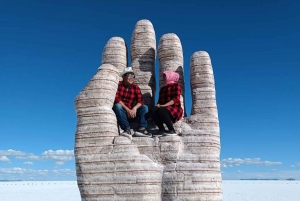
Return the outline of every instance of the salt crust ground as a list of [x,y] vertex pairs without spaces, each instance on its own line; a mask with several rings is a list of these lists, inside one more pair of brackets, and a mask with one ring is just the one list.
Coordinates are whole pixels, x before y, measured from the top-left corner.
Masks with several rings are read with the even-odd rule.
[[[256,180],[258,181],[244,180],[225,180],[223,183],[223,201],[300,201],[300,181],[264,181]],[[80,196],[76,181],[23,181],[21,182],[0,182],[0,200],[3,201],[81,201]]]
[[77,181],[24,181],[20,182],[0,182],[0,200],[3,201],[81,201],[80,194],[77,185]]
[[269,180],[268,181],[264,180],[223,180],[223,201],[300,201],[300,181],[293,181],[277,180],[273,181]]

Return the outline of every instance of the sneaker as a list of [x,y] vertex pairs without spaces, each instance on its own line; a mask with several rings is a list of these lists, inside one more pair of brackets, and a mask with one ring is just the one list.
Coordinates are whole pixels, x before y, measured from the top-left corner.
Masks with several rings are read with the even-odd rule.
[[132,139],[132,135],[134,134],[132,130],[128,129],[130,130],[126,130],[120,134],[121,136],[128,137],[126,138]]
[[172,130],[164,132],[163,136],[177,136],[177,132],[176,134],[175,130]]
[[134,137],[152,137],[152,135],[153,134],[149,133],[148,132],[145,128],[142,128],[138,129],[136,132],[135,130]]
[[157,136],[158,137],[162,136],[163,134],[167,132],[168,131],[162,130],[157,130],[153,133],[153,137]]
[[134,134],[133,130],[129,129],[124,131],[120,134],[124,134],[133,135]]

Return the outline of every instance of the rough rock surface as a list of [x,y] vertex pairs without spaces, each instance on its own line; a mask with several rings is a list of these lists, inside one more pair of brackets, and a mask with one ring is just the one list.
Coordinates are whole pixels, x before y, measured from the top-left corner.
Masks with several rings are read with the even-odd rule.
[[127,50],[124,39],[120,37],[112,37],[107,43],[104,48],[102,55],[102,64],[110,64],[114,65],[117,68],[119,72],[123,71],[124,68],[127,67]]
[[155,32],[153,26],[151,22],[147,20],[142,20],[136,23],[132,36],[131,41],[130,53],[131,55],[131,67],[134,69],[136,77],[134,82],[139,85],[140,88],[146,105],[154,105],[155,91],[156,93],[155,68],[156,45],[156,41]]
[[[127,60],[126,46],[124,40],[118,37],[113,37],[108,42],[104,49],[102,57],[102,64],[95,75],[75,99],[75,105],[77,117],[77,127],[75,141],[75,148],[76,168],[78,184],[81,195],[82,201],[110,200],[121,201],[174,201],[222,201],[222,182],[220,170],[220,146],[219,125],[216,101],[213,71],[210,58],[207,52],[201,51],[193,53],[190,62],[190,73],[192,99],[193,103],[190,117],[184,118],[174,126],[179,136],[154,137],[152,138],[134,137],[130,139],[119,135],[115,116],[112,110],[113,103],[119,79],[119,73],[126,65]],[[133,32],[131,42],[131,63],[136,75],[136,82],[141,87],[145,102],[149,105],[153,105],[155,90],[155,68],[156,42],[154,28],[149,20],[140,20],[136,25]],[[166,34],[161,37],[158,47],[158,55],[160,67],[159,73],[165,70],[173,70],[180,74],[180,84],[184,90],[183,63],[182,47],[179,38],[174,34]],[[184,107],[184,101],[183,91],[181,100]],[[163,77],[159,77],[161,87]]]

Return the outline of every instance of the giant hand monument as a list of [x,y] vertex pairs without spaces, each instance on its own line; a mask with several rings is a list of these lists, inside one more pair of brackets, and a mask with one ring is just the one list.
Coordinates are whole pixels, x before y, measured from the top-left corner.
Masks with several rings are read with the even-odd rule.
[[[87,201],[211,201],[222,201],[222,182],[220,168],[220,134],[213,70],[209,54],[204,51],[195,52],[190,59],[190,82],[192,97],[192,103],[191,116],[182,118],[174,127],[179,136],[169,136],[148,138],[142,137],[134,137],[130,139],[119,135],[118,127],[115,115],[112,109],[120,73],[127,65],[127,48],[124,39],[117,37],[112,37],[105,45],[102,56],[102,63],[97,72],[75,99],[75,105],[77,117],[77,125],[75,141],[75,151],[77,180],[82,200]],[[183,54],[180,40],[176,34],[166,34],[161,37],[156,51],[156,37],[152,23],[147,20],[141,20],[136,23],[132,36],[130,46],[131,64],[136,76],[135,83],[140,86],[146,105],[154,105],[156,88],[155,67],[156,55],[158,55],[160,73],[166,70],[176,71],[180,76],[179,83],[183,89],[181,100],[184,108],[184,93]],[[158,76],[161,87],[162,77]]]

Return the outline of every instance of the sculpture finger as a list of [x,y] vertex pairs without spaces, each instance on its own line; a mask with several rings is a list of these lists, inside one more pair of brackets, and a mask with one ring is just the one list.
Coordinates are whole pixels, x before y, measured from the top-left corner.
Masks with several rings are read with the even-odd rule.
[[196,189],[195,194],[203,200],[222,200],[222,181],[220,169],[220,149],[219,126],[216,103],[214,77],[210,58],[207,52],[200,51],[194,53],[191,58],[190,77],[192,97],[192,107],[191,116],[186,118],[182,125],[182,138],[185,150],[177,163],[183,171],[193,172],[190,179],[192,181],[190,185],[195,189]]
[[80,155],[86,155],[100,152],[103,147],[103,145],[112,143],[114,136],[118,136],[118,132],[115,114],[111,109],[113,105],[119,79],[119,74],[117,68],[110,64],[103,64],[98,71],[90,81],[78,95],[75,100],[75,105],[77,117],[77,124],[75,144],[75,152]]
[[156,44],[155,32],[151,22],[147,20],[141,20],[136,23],[132,36],[131,41],[130,53],[131,51],[131,66],[135,73],[136,79],[135,77],[135,82],[140,88],[146,105],[154,105],[154,101],[156,88],[155,79],[155,66]]
[[115,136],[118,136],[118,132],[115,115],[111,108],[113,104],[119,78],[118,71],[115,66],[108,64],[103,64],[99,69],[97,73],[77,96],[75,100],[75,106],[77,117],[77,126],[75,140],[75,148],[76,170],[78,185],[82,198],[86,198],[93,192],[89,187],[93,182],[95,172],[99,171],[99,167],[93,165],[102,158],[106,156],[104,154],[112,149]]
[[[127,67],[127,49],[126,44],[123,38],[119,37],[113,37],[109,39],[109,40],[106,44],[103,50],[102,57],[102,64],[110,64],[114,65],[117,69],[119,73],[126,67]],[[122,79],[121,77],[120,80]]]
[[[160,68],[159,69],[159,78],[160,88],[164,85],[163,80],[162,73],[167,70],[176,71],[179,75],[179,79],[178,83],[180,84],[181,88],[181,95],[180,99],[181,103],[181,107],[182,107],[184,112],[183,113],[186,117],[185,113],[184,96],[185,87],[184,82],[183,61],[183,55],[182,48],[180,40],[176,34],[170,33],[168,34],[164,34],[161,38],[159,42],[158,49],[158,55]],[[174,124],[174,127],[177,132],[181,132],[181,124],[182,120],[179,121]]]
[[198,51],[193,54],[191,58],[190,81],[191,85],[192,101],[192,105],[191,116],[187,118],[187,122],[191,125],[191,127],[198,130],[202,130],[204,134],[219,136],[219,124],[215,92],[215,85],[213,71],[211,62],[210,57],[208,53],[204,51]]

